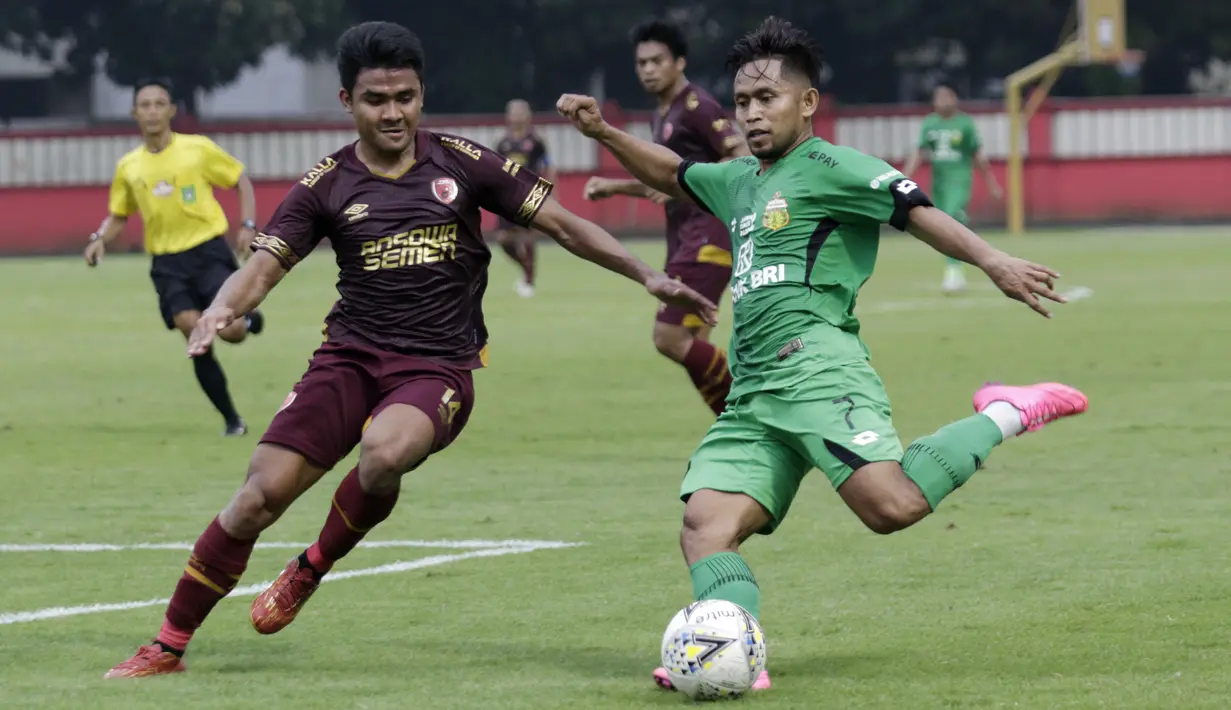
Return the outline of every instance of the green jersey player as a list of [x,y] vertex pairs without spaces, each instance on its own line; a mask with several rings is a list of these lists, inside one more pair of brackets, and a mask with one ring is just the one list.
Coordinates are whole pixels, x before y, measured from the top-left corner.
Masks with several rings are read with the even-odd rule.
[[[932,166],[932,183],[931,196],[936,207],[963,223],[967,223],[967,208],[971,195],[973,166],[977,164],[994,199],[1002,199],[1002,192],[983,150],[981,139],[973,118],[959,109],[956,89],[948,83],[941,83],[933,90],[933,113],[924,119],[916,149],[904,166],[904,174],[912,176],[925,155],[930,161]],[[949,257],[942,289],[949,294],[965,289],[965,279],[960,260]]]
[[[1053,290],[1054,271],[996,250],[936,207],[918,186],[885,162],[812,136],[812,118],[818,106],[819,51],[804,32],[771,17],[758,30],[738,41],[730,54],[736,112],[752,155],[722,163],[692,163],[663,147],[636,138],[605,123],[593,97],[562,95],[556,107],[584,134],[601,142],[641,183],[678,199],[691,199],[729,227],[735,259],[731,287],[734,304],[730,362],[734,380],[727,407],[692,454],[680,493],[685,505],[681,542],[696,598],[729,600],[757,616],[761,593],[738,548],[752,534],[769,534],[782,524],[805,474],[819,468],[858,518],[876,533],[892,533],[920,521],[974,474],[1001,441],[1086,410],[1086,396],[1071,387],[1052,383],[1023,387],[988,385],[974,394],[975,415],[947,425],[903,449],[890,416],[890,404],[862,339],[854,308],[859,289],[872,273],[882,224],[908,231],[942,253],[979,266],[1004,293],[1047,315],[1039,297],[1064,302]],[[668,675],[660,668],[654,676],[669,688]],[[754,687],[768,687],[767,674]]]

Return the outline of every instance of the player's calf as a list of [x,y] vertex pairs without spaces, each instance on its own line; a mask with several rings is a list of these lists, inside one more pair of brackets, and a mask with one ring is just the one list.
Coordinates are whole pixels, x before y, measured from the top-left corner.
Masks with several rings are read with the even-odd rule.
[[323,474],[324,470],[309,463],[299,454],[276,446],[260,445],[253,454],[246,481],[227,506],[198,539],[168,605],[163,625],[153,642],[140,648],[136,654],[107,673],[105,678],[131,678],[183,671],[184,665],[172,659],[183,655],[193,635],[219,601],[233,590],[244,572],[258,535],[276,520],[284,510]]
[[223,526],[237,536],[255,538],[274,523],[296,500],[322,477],[327,470],[308,461],[299,453],[283,447],[270,444],[258,444],[251,458],[245,481],[218,517]]
[[[1074,388],[1059,383],[1043,383],[1025,387],[990,385],[981,388],[974,396],[975,415],[951,423],[911,444],[899,462],[885,461],[861,464],[837,490],[843,499],[868,527],[879,533],[890,533],[910,526],[927,516],[952,492],[963,485],[983,466],[994,448],[1008,439],[1040,428],[1054,421],[1084,413],[1089,405],[1086,396]],[[827,441],[830,452],[844,462],[856,461],[859,457]]]
[[[692,493],[686,505],[680,541],[689,569],[695,600],[720,599],[737,604],[755,617],[759,615],[760,591],[751,571],[738,552],[740,544],[754,533],[767,527],[771,522],[771,515],[761,504],[746,494],[725,492],[704,488]],[[654,670],[653,678],[658,686],[667,690],[676,690],[664,668]],[[763,671],[753,686],[754,691],[770,688],[769,675]]]
[[374,417],[362,436],[359,465],[345,476],[334,495],[326,521],[316,542],[290,562],[275,582],[253,601],[250,617],[254,628],[262,634],[276,633],[292,622],[318,587],[323,577],[337,561],[353,550],[367,533],[392,514],[398,498],[401,477],[429,455],[437,438],[436,423],[418,407],[395,402]]
[[720,599],[738,604],[756,617],[759,613],[760,592],[752,573],[738,552],[740,544],[755,532],[764,528],[771,522],[770,515],[760,503],[745,494],[703,489],[691,494],[686,506],[680,540],[682,550],[689,568],[695,600]]
[[697,337],[687,326],[656,322],[653,332],[653,341],[656,349],[666,357],[682,365],[707,406],[717,415],[723,412],[732,381],[725,352],[701,337]]

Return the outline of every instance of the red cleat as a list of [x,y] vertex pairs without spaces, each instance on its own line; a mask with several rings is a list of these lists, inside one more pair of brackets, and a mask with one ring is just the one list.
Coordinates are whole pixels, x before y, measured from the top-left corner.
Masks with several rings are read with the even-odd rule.
[[187,669],[181,658],[165,650],[155,642],[140,647],[135,655],[128,660],[114,667],[104,675],[104,679],[127,678],[134,678],[183,672]]
[[299,559],[295,558],[290,561],[285,569],[269,588],[256,597],[251,608],[251,622],[256,631],[262,634],[273,634],[283,629],[292,622],[319,585],[319,580],[312,569],[300,566]]

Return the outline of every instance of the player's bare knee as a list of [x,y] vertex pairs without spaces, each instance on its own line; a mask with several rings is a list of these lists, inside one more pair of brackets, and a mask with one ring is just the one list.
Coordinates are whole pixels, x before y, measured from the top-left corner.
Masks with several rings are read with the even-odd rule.
[[676,326],[664,326],[660,324],[656,324],[652,335],[655,348],[663,355],[677,362],[683,362],[691,345],[692,335],[686,329]]
[[366,492],[379,495],[389,494],[398,489],[402,475],[418,461],[406,461],[407,457],[392,444],[379,444],[361,447],[359,477],[361,485]]
[[686,559],[691,563],[696,560],[723,551],[737,550],[741,540],[738,520],[690,515],[686,510],[680,536],[680,545]]
[[248,333],[245,325],[243,321],[235,321],[218,333],[218,337],[222,340],[229,343],[236,344],[241,342],[246,339]]
[[726,551],[735,551],[745,539],[770,521],[769,513],[756,501],[742,494],[726,493],[704,489],[693,494],[685,508],[679,544],[689,565],[711,554]]
[[425,458],[431,451],[432,437],[413,429],[393,435],[365,435],[360,446],[359,479],[365,491],[380,495],[390,494],[397,490],[402,476]]
[[220,516],[223,526],[230,534],[243,538],[254,538],[275,522],[294,500],[293,496],[284,495],[264,477],[250,475]]
[[185,338],[189,337],[195,327],[200,315],[199,311],[192,310],[190,311],[182,311],[174,314],[172,320],[173,324],[177,330],[181,332]]
[[916,523],[931,512],[930,507],[920,491],[911,484],[909,488],[905,486],[896,486],[886,490],[879,496],[870,499],[856,513],[869,529],[879,534],[886,535],[902,530]]

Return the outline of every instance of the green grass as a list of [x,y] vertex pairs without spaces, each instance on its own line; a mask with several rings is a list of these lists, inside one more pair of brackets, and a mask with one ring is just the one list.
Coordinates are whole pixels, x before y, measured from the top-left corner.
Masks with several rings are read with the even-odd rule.
[[[942,259],[904,238],[886,241],[878,272],[860,300],[865,332],[906,441],[969,413],[971,391],[986,379],[1071,381],[1091,395],[1091,413],[1009,444],[932,518],[903,533],[883,538],[865,531],[818,474],[810,478],[780,531],[745,548],[761,584],[774,690],[744,701],[763,708],[1224,708],[1231,688],[1227,619],[1227,501],[1231,332],[1227,324],[1231,243],[1213,231],[1128,230],[1044,235],[1004,244],[1063,271],[1065,285],[1091,287],[1095,296],[1060,308],[1050,323],[1001,298],[982,282],[961,299],[937,296]],[[656,691],[649,682],[663,625],[691,594],[676,543],[681,507],[676,495],[685,460],[711,419],[681,371],[653,353],[649,335],[654,305],[635,288],[552,249],[542,250],[540,297],[524,302],[511,294],[513,271],[497,254],[487,306],[493,336],[492,367],[477,374],[478,406],[460,442],[407,479],[398,510],[372,539],[542,539],[586,543],[579,547],[477,559],[325,585],[296,624],[276,637],[258,637],[247,624],[247,598],[224,601],[193,643],[186,675],[135,682],[103,682],[100,675],[152,636],[161,620],[162,606],[1,626],[0,708],[587,708],[678,707],[683,699]],[[222,440],[221,422],[198,390],[178,336],[162,330],[144,258],[114,256],[93,272],[74,259],[0,261],[0,485],[4,491],[0,543],[192,542],[243,478],[250,449],[319,342],[319,323],[334,296],[332,258],[321,253],[298,268],[269,300],[267,334],[221,353],[238,404],[255,431],[247,440]],[[152,599],[169,595],[186,556],[181,550],[0,553],[0,614],[53,607]],[[267,533],[268,541],[313,540],[339,476],[335,471]],[[355,569],[456,551],[361,548],[338,568]],[[271,580],[292,551],[257,550],[244,582]],[[662,248],[644,243],[638,250],[656,262]]]

